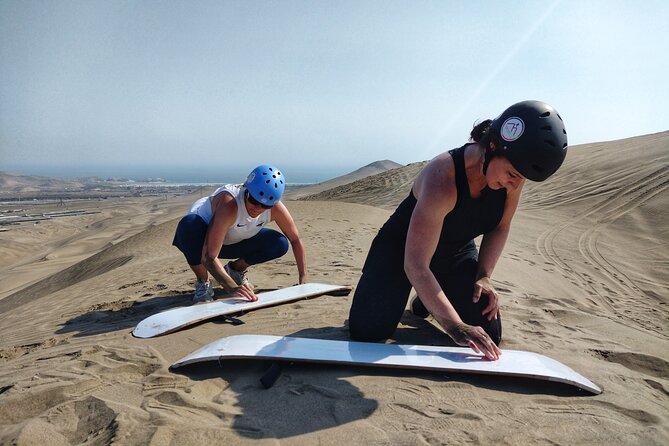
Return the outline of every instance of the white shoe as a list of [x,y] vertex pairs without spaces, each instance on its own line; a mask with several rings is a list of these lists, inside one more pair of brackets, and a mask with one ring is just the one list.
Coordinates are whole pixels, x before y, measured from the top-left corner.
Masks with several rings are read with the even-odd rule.
[[226,272],[233,280],[238,286],[240,286],[245,283],[249,283],[249,282],[246,276],[246,270],[240,271],[234,269],[231,264],[233,262],[228,262],[224,267]]
[[195,294],[192,299],[193,303],[208,302],[213,302],[214,292],[213,288],[210,283],[210,282],[202,280],[198,280],[196,284]]

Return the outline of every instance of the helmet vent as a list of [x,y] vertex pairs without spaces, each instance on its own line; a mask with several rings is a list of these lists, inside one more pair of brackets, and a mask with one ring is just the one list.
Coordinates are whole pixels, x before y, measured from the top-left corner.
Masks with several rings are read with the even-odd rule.
[[532,164],[532,167],[536,172],[541,173],[545,170],[544,169],[543,167],[536,164]]
[[550,131],[552,131],[552,127],[549,125],[547,126],[545,126],[541,128],[541,130]]
[[550,111],[547,111],[543,113],[539,116],[542,118],[545,118],[550,116]]
[[271,206],[280,200],[284,192],[285,185],[285,181],[280,170],[274,166],[264,165],[260,165],[251,172],[244,183],[249,193],[259,201],[263,203],[267,206]]
[[555,147],[555,142],[551,140],[546,139],[543,141],[547,144],[552,145],[550,146]]

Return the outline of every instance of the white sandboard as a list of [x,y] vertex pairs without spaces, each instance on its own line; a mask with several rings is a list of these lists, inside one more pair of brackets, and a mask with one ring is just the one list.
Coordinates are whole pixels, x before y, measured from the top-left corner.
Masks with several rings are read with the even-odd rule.
[[602,393],[599,387],[564,364],[542,355],[530,352],[510,350],[503,350],[499,360],[489,361],[469,348],[434,346],[387,344],[258,335],[238,335],[223,338],[211,343],[176,362],[170,368],[176,368],[189,364],[213,360],[249,358],[334,363],[442,371],[448,371],[512,376],[546,380],[569,384],[596,394]]
[[309,283],[257,294],[258,301],[250,302],[243,298],[235,297],[212,302],[173,309],[153,315],[141,321],[132,332],[134,336],[140,338],[148,338],[173,332],[193,324],[220,316],[243,312],[330,293],[347,294],[351,291],[351,287],[347,286],[312,283]]

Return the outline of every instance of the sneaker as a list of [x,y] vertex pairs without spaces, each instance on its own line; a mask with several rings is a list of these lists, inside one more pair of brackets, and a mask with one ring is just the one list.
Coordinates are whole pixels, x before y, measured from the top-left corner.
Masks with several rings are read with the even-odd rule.
[[245,283],[250,283],[246,277],[246,270],[242,271],[238,271],[233,268],[231,264],[233,262],[228,262],[224,267],[226,272],[233,280],[238,286],[240,286]]
[[198,280],[195,288],[195,293],[192,299],[193,303],[208,302],[213,302],[214,292],[213,288],[210,283],[210,282],[202,280]]
[[420,299],[418,295],[414,295],[410,301],[410,307],[411,311],[415,316],[423,318],[427,318],[430,314]]

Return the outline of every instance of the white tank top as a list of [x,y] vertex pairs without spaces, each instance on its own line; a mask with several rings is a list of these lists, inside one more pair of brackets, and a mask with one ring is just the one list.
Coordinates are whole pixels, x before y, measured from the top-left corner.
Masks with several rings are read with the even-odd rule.
[[237,217],[233,225],[229,227],[223,242],[224,245],[230,245],[252,237],[258,233],[263,227],[271,221],[271,210],[267,210],[255,218],[250,217],[247,211],[244,201],[244,197],[246,188],[242,185],[227,184],[217,189],[208,197],[204,197],[196,201],[191,207],[189,214],[198,214],[208,225],[213,217],[212,203],[212,199],[220,193],[227,193],[234,197],[237,203]]

